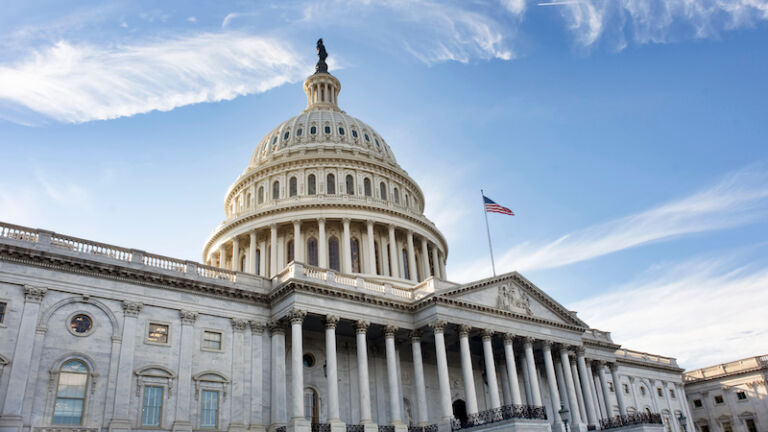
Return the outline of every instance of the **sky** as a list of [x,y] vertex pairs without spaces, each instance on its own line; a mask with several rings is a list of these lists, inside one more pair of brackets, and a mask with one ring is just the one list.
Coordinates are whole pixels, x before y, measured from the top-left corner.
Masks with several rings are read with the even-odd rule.
[[595,328],[606,330],[624,347],[674,357],[687,369],[768,353],[768,103],[768,0],[550,0],[399,1],[308,0],[275,2],[249,1],[46,1],[6,2],[0,15],[0,220],[184,259],[200,260],[204,242],[224,216],[224,192],[245,168],[260,138],[306,106],[301,82],[314,70],[316,38],[324,37],[331,72],[341,80],[340,108],[373,126],[387,140],[402,167],[421,185],[426,198],[426,212],[449,241],[448,279],[465,282],[492,275],[479,189],[517,215],[489,215],[497,272],[518,271]]

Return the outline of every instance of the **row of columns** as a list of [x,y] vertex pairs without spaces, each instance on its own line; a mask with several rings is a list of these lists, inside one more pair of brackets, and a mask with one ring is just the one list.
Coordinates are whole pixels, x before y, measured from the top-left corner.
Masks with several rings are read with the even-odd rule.
[[[266,236],[259,236],[259,230],[249,231],[247,243],[237,237],[220,245],[218,249],[210,251],[207,261],[209,265],[229,268],[234,271],[245,271],[267,277],[275,276],[280,269],[278,242],[279,224],[270,224],[269,229],[269,269],[266,268],[267,246]],[[445,256],[436,245],[424,237],[419,237],[420,251],[418,266],[414,233],[406,229],[403,247],[407,250],[408,280],[415,283],[419,281],[417,268],[422,269],[421,281],[430,276],[445,279]],[[405,278],[400,244],[397,240],[398,229],[395,225],[389,224],[385,235],[381,237],[379,256],[381,262],[380,271],[385,275]],[[359,252],[361,256],[361,270],[363,274],[377,275],[377,269],[375,243],[376,235],[374,222],[368,219]],[[352,273],[350,218],[342,218],[342,237],[340,246],[341,266],[341,273]],[[317,224],[318,267],[329,269],[328,250],[328,237],[326,233],[326,218],[319,218],[311,221]],[[291,222],[293,229],[294,261],[308,263],[302,226],[306,221],[295,220]],[[240,258],[242,250],[246,257],[246,267],[242,268]],[[226,257],[231,254],[232,258],[228,264]],[[389,247],[383,245],[385,239]]]

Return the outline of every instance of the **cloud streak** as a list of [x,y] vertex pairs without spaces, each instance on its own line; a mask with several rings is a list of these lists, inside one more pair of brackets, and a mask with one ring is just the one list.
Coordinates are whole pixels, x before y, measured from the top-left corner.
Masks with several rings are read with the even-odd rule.
[[[232,32],[204,33],[180,38],[107,48],[61,41],[37,51],[15,64],[0,66],[0,97],[6,109],[27,110],[61,122],[74,123],[118,118],[156,110],[165,111],[193,103],[229,100],[241,95],[263,92],[282,84],[299,80],[309,71],[310,61],[301,56],[284,41]],[[13,119],[18,113],[5,113],[4,117]]]

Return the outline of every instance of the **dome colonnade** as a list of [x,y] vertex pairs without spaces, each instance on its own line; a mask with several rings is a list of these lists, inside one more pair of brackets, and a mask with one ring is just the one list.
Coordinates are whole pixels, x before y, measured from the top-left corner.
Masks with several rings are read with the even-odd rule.
[[399,165],[385,140],[368,125],[340,110],[336,102],[341,84],[330,73],[319,72],[309,77],[304,84],[308,105],[302,113],[284,122],[264,137],[255,149],[248,167],[229,189],[225,202],[226,219],[212,234],[204,247],[203,260],[210,265],[272,277],[292,261],[350,274],[363,274],[392,280],[396,283],[417,283],[431,277],[446,279],[445,266],[447,243],[435,225],[423,215],[424,201],[421,189]]

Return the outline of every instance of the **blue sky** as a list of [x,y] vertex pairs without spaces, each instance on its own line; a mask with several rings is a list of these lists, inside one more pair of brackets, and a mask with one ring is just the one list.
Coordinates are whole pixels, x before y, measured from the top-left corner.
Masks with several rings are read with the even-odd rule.
[[465,282],[491,275],[479,191],[516,211],[517,217],[490,215],[498,271],[518,270],[593,326],[613,332],[614,339],[629,348],[677,357],[684,367],[697,367],[767,352],[768,330],[764,304],[768,304],[768,142],[768,49],[768,0],[612,0],[432,2],[426,1],[339,1],[249,2],[17,2],[4,6],[0,27],[0,220],[198,261],[203,242],[223,217],[224,191],[245,168],[256,143],[277,124],[304,109],[303,79],[313,70],[315,39],[325,38],[332,71],[342,82],[340,106],[368,123],[387,139],[400,163],[425,190],[427,213],[449,238],[449,278]]

